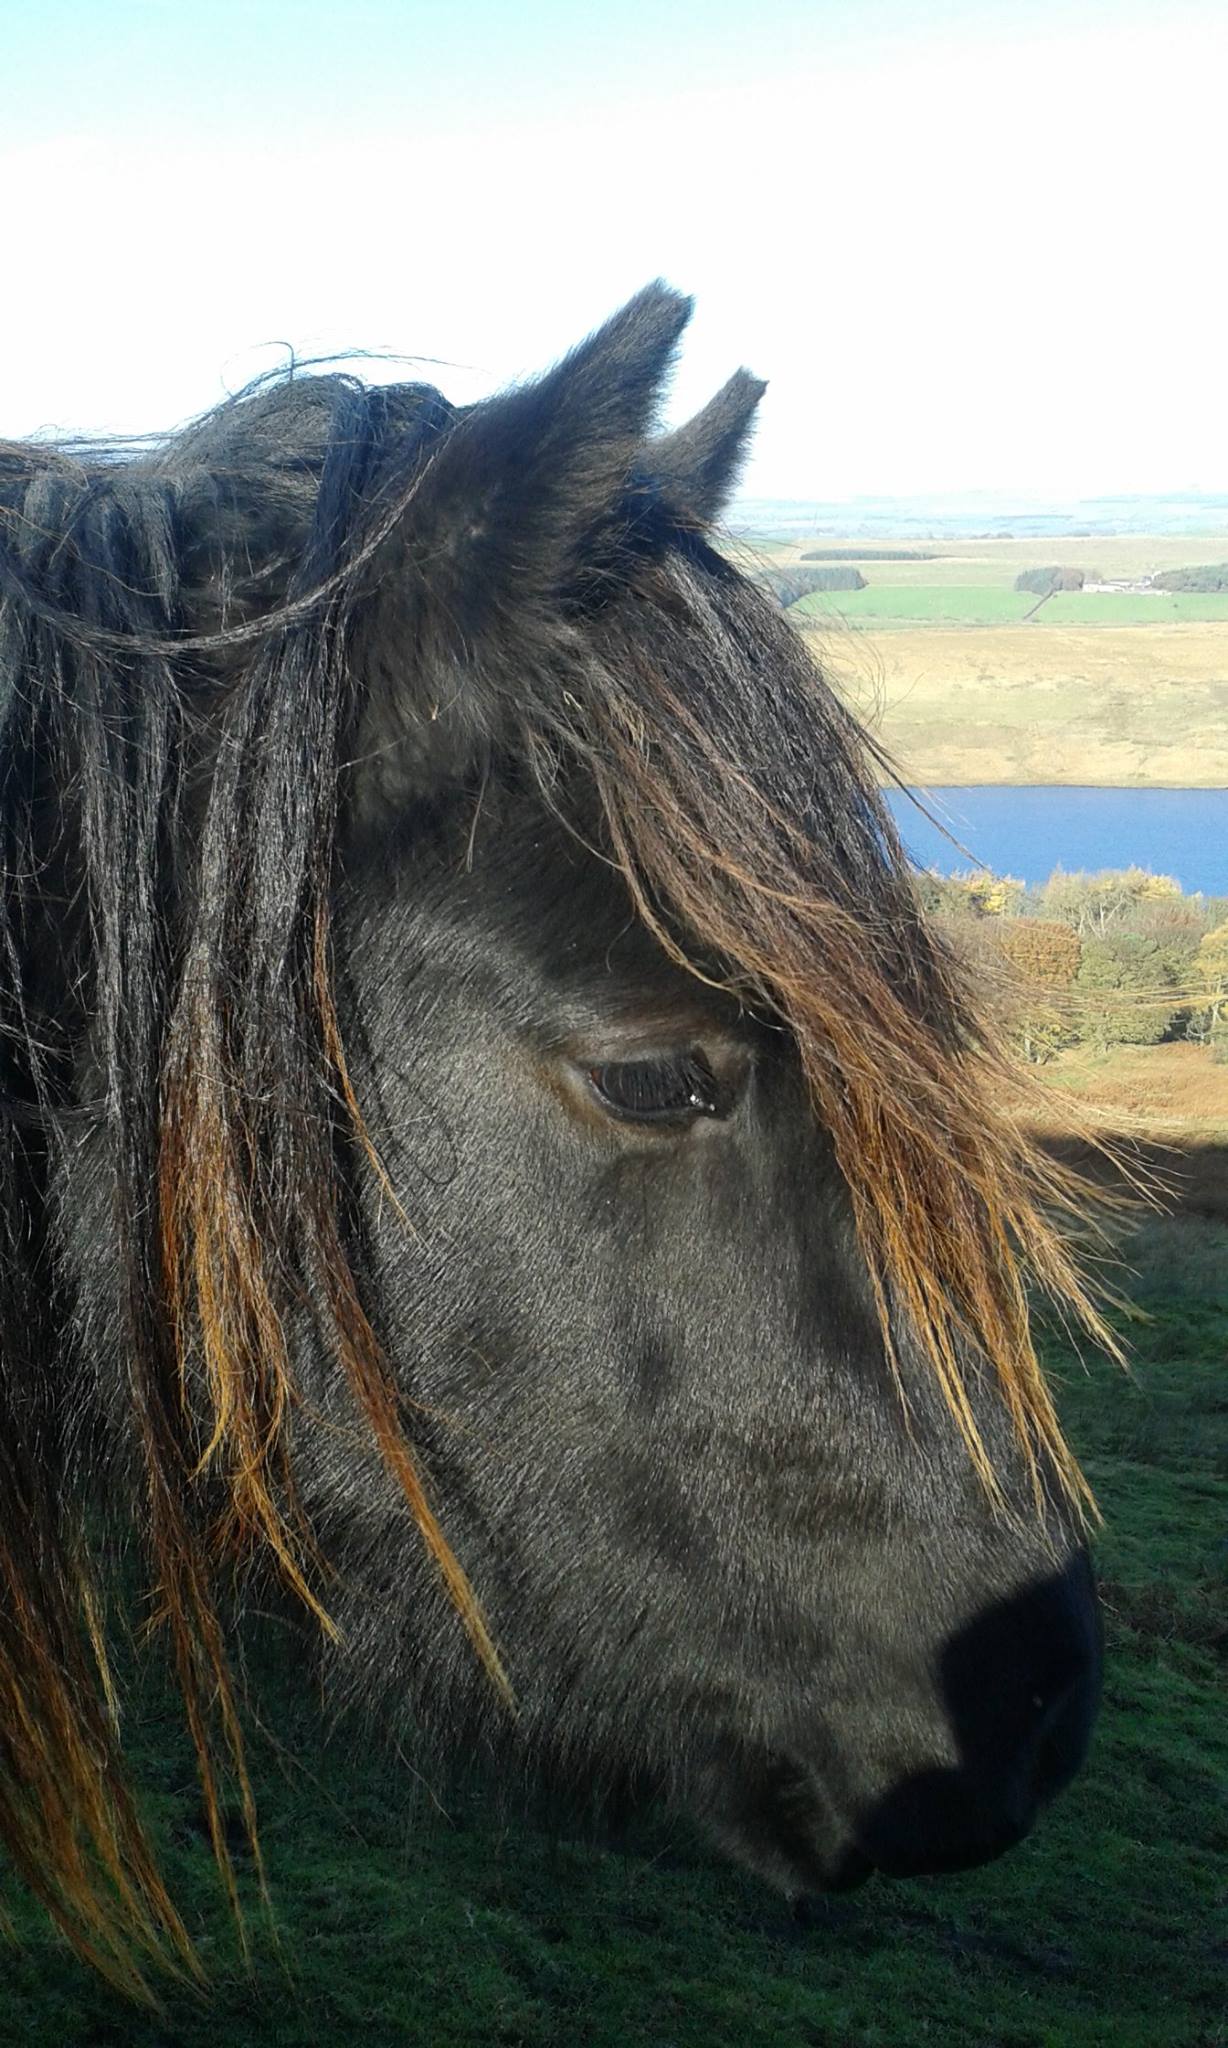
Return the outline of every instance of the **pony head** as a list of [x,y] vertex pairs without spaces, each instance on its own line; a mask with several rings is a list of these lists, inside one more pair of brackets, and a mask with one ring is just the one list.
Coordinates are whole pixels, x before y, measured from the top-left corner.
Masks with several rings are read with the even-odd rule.
[[0,1829],[19,1868],[86,1955],[131,1984],[143,1949],[190,1951],[127,1788],[99,1588],[133,1546],[183,1698],[223,1872],[227,1783],[250,1805],[231,1649],[236,1583],[310,1614],[339,1694],[376,1700],[447,1742],[512,1745],[569,1785],[648,1785],[787,1892],[982,1861],[1018,1839],[1079,1764],[1095,1709],[1100,1647],[1081,1529],[1088,1500],[1032,1347],[1026,1293],[1039,1287],[1111,1344],[1053,1219],[1080,1196],[1027,1138],[1015,1083],[959,966],[926,922],[877,785],[886,767],[782,617],[710,538],[744,455],[761,384],[741,371],[688,427],[661,435],[657,407],[689,303],[655,284],[541,379],[464,409],[427,387],[300,375],[243,396],[161,446],[124,451],[9,447],[0,458],[4,1141],[0,1412]]

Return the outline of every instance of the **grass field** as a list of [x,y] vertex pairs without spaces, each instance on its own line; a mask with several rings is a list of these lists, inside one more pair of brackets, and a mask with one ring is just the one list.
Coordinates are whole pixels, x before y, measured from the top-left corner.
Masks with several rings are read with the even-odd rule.
[[1122,624],[1160,626],[1170,622],[1204,623],[1228,621],[1228,593],[1136,593],[1109,591],[1055,592],[1036,614],[1036,620],[1051,625],[1069,624],[1100,625]]
[[1018,622],[1037,604],[1037,597],[1008,588],[950,586],[931,588],[911,585],[881,586],[874,584],[862,590],[811,593],[790,607],[790,617],[798,621],[853,620],[887,624],[931,621],[972,626]]
[[[1228,533],[1204,536],[1124,536],[918,543],[909,560],[864,562],[865,590],[812,594],[789,611],[836,684],[884,743],[906,779],[922,785],[1012,784],[1192,787],[1228,787],[1228,593],[1059,592],[1043,602],[1012,587],[1021,570],[1058,562],[1112,580],[1140,578],[1160,570],[1228,560]],[[748,567],[798,568],[810,548],[856,549],[854,538],[734,543],[731,551]]]
[[1102,1368],[1087,1376],[1055,1345],[1067,1414],[1110,1521],[1099,1555],[1108,1603],[1109,1671],[1105,1714],[1090,1767],[1028,1845],[996,1867],[957,1878],[872,1887],[797,1924],[777,1900],[662,1827],[615,1855],[519,1829],[486,1832],[473,1802],[410,1826],[405,1775],[385,1759],[319,1753],[319,1730],[290,1678],[277,1708],[278,1735],[303,1769],[266,1758],[259,1787],[282,1936],[281,1958],[261,1939],[250,1975],[240,1968],[212,1879],[188,1767],[150,1698],[141,1732],[173,1873],[215,1977],[211,2004],[175,1994],[163,2019],[134,2016],[69,1958],[30,1910],[17,1910],[24,1944],[7,1958],[0,2040],[30,2048],[318,2048],[330,2042],[500,2048],[800,2048],[917,2048],[1219,2048],[1226,2039],[1224,1907],[1228,1884],[1228,1718],[1224,1711],[1224,1517],[1228,1502],[1228,1431],[1223,1376],[1228,1307],[1154,1299],[1138,1338],[1139,1380],[1133,1387]]
[[808,594],[790,608],[790,616],[802,621],[847,619],[882,624],[937,622],[970,626],[1012,624],[1034,612],[1036,629],[1061,624],[1096,626],[1228,622],[1228,593],[1139,593],[1112,591],[1059,591],[1041,602],[1035,594],[990,585],[870,585],[863,590]]
[[907,779],[920,784],[1073,784],[1113,786],[1228,787],[1228,624],[1068,627],[1034,623],[990,627],[838,625],[806,628],[806,636],[836,686],[885,744]]
[[[1121,1115],[1134,1127],[1159,1139],[1168,1134],[1177,1145],[1228,1147],[1228,1063],[1215,1062],[1208,1047],[1188,1040],[1154,1045],[1115,1046],[1105,1053],[1085,1045],[1070,1049],[1039,1070],[1039,1077],[1059,1099],[1069,1093],[1102,1110],[1108,1120]],[[1222,1218],[1228,1223],[1228,1170],[1224,1176]],[[1191,1204],[1183,1200],[1181,1207],[1187,1212]]]
[[[1228,561],[1228,532],[1200,536],[1146,535],[900,542],[901,549],[912,549],[910,558],[897,561],[866,560],[862,571],[874,586],[993,586],[1009,589],[1020,571],[1059,563],[1084,570],[1085,576],[1134,581],[1161,571]],[[825,538],[772,541],[755,538],[731,542],[731,551],[751,568],[762,562],[774,567],[809,566],[803,558],[810,550],[840,550],[842,559],[855,562],[858,543],[854,538]],[[881,539],[864,543],[867,548],[892,546]]]
[[1064,1089],[1149,1119],[1150,1132],[1218,1155],[1219,1165],[1185,1215],[1146,1223],[1124,1246],[1147,1319],[1129,1324],[1137,1360],[1132,1380],[1095,1361],[1085,1368],[1055,1334],[1046,1343],[1067,1422],[1100,1496],[1107,1523],[1097,1548],[1109,1633],[1105,1712],[1088,1769],[1023,1848],[990,1869],[955,1878],[871,1886],[798,1919],[756,1883],[723,1866],[677,1827],[647,1823],[618,1851],[488,1821],[474,1792],[445,1796],[446,1818],[389,1754],[324,1741],[308,1689],[293,1669],[268,1680],[263,1705],[280,1747],[258,1746],[258,1787],[282,1949],[258,1934],[251,1971],[242,1968],[212,1874],[190,1767],[156,1682],[133,1702],[129,1724],[174,1882],[213,1975],[212,2002],[173,1992],[163,2017],[135,2015],[74,1962],[27,1901],[11,1902],[22,1943],[6,1956],[0,2042],[34,2048],[323,2048],[335,2043],[468,2048],[954,2048],[1223,2048],[1228,2041],[1228,1410],[1228,1074],[1188,1047],[1159,1047],[1102,1061],[1070,1059],[1049,1072],[1057,1105]]

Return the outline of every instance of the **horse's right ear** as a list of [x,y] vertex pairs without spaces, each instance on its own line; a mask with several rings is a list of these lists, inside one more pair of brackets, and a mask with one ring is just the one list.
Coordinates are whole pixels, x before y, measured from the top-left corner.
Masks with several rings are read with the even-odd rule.
[[680,518],[702,529],[708,527],[720,516],[736,484],[748,454],[756,409],[767,387],[765,382],[741,368],[704,408],[682,427],[652,443],[648,457],[653,476],[667,504]]
[[496,740],[509,710],[495,675],[504,676],[558,621],[561,609],[605,559],[603,537],[624,515],[626,490],[656,419],[661,389],[692,307],[689,300],[661,282],[650,285],[544,376],[460,412],[426,460],[398,525],[376,559],[377,584],[360,630],[359,661],[368,706],[359,750],[391,797],[399,782],[422,786],[465,775],[482,748]]

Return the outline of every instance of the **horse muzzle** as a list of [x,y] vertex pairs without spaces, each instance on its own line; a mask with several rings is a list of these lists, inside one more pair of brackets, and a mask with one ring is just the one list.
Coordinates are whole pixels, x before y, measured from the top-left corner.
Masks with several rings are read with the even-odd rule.
[[1064,1571],[982,1613],[947,1641],[921,1681],[902,1686],[899,1661],[892,1665],[896,1698],[868,1694],[860,1714],[852,1701],[820,1714],[805,1732],[793,1726],[780,1748],[731,1744],[704,1775],[701,1800],[708,1826],[727,1853],[791,1895],[846,1889],[876,1871],[898,1877],[950,1872],[988,1863],[1027,1836],[1040,1812],[1073,1778],[1085,1758],[1099,1702],[1102,1634],[1087,1561],[1081,1552]]

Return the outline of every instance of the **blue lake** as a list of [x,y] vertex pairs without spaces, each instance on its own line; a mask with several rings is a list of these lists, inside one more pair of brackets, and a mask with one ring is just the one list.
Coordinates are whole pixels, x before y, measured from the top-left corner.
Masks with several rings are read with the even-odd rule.
[[[1161,789],[976,786],[937,788],[924,793],[925,802],[977,865],[1030,882],[1042,881],[1058,866],[1068,871],[1138,866],[1176,878],[1185,891],[1228,896],[1228,789]],[[907,849],[920,866],[950,873],[968,869],[970,863],[898,792],[886,792]]]

